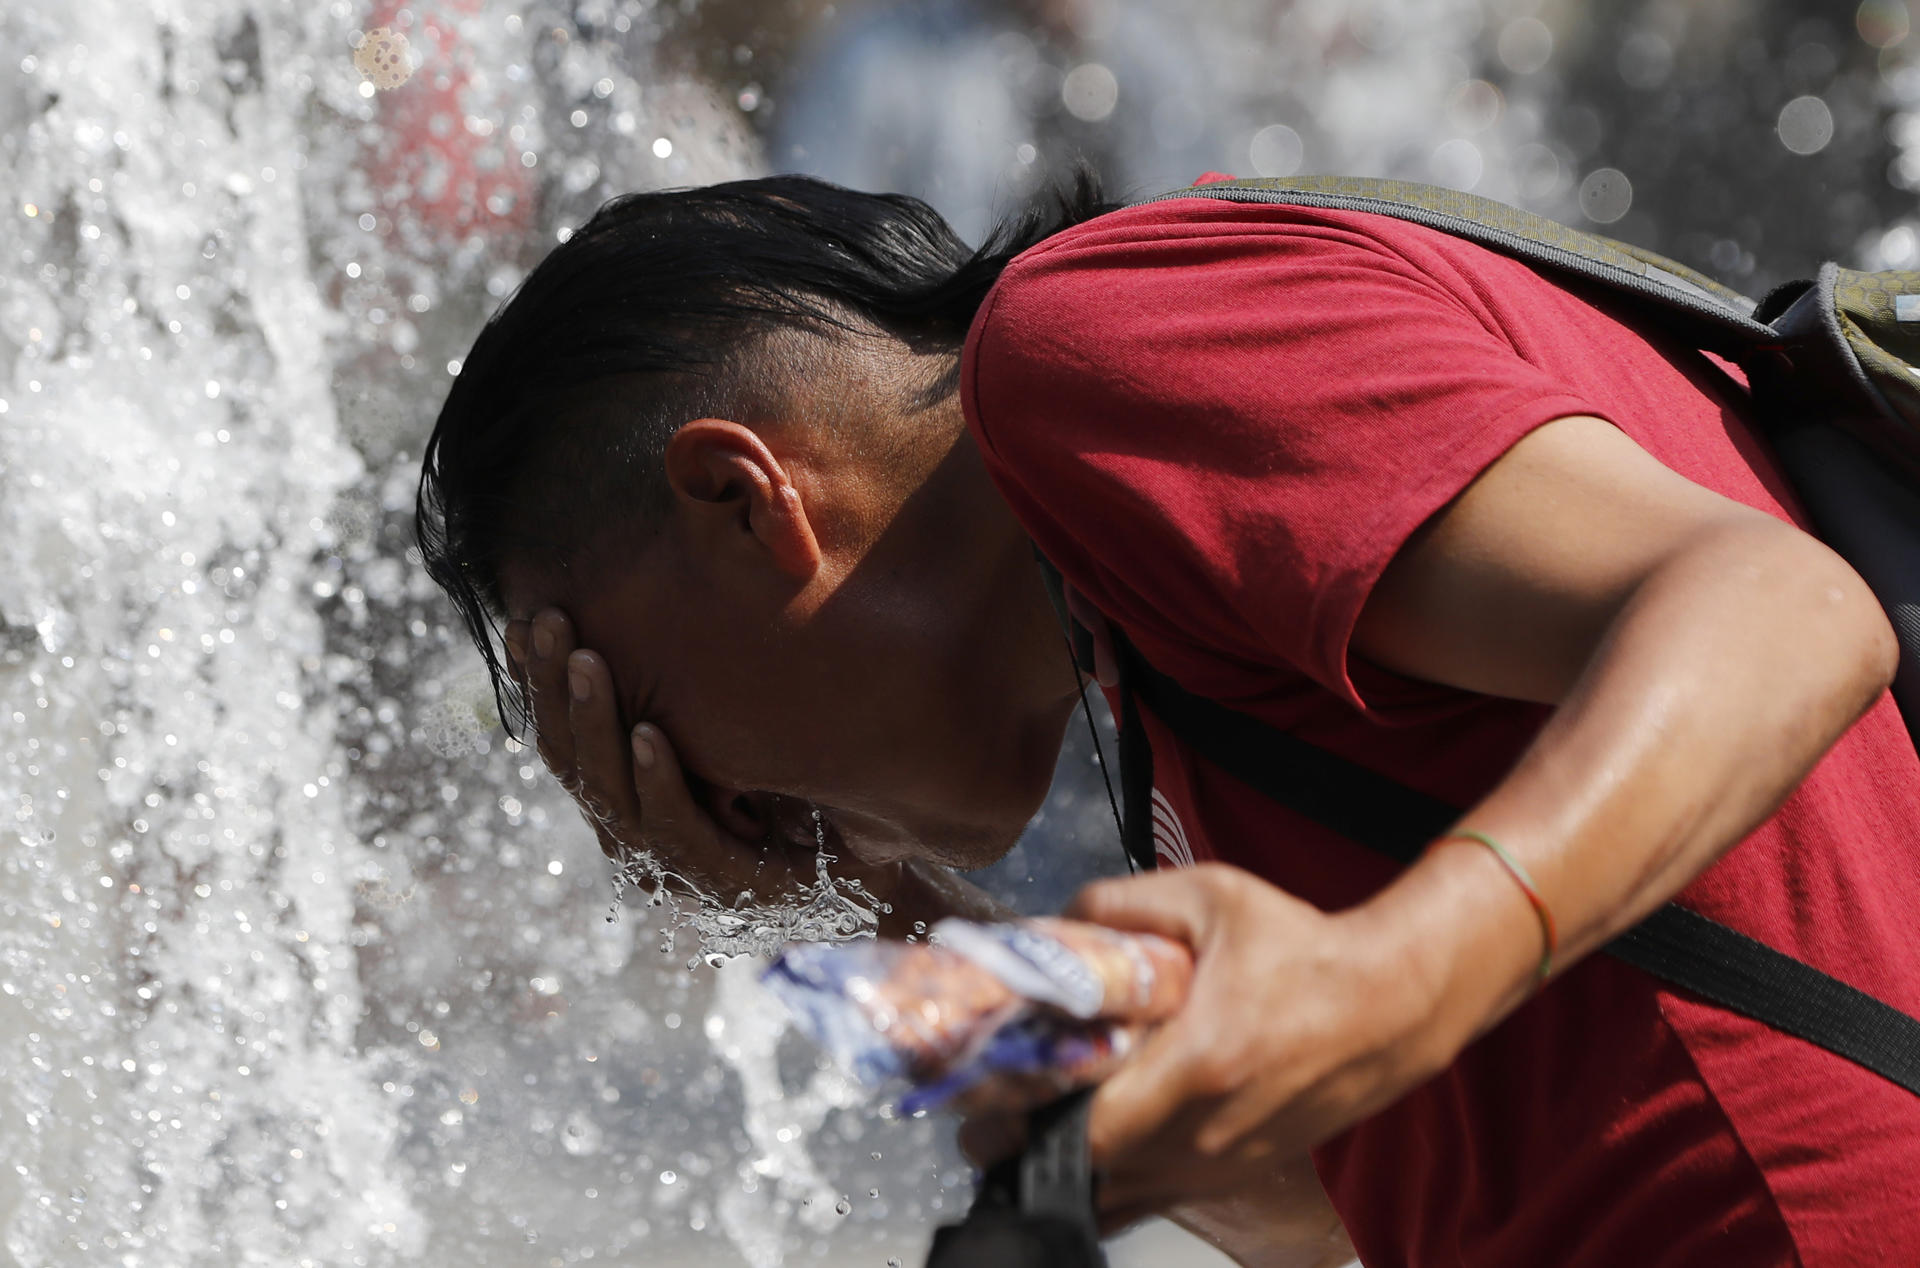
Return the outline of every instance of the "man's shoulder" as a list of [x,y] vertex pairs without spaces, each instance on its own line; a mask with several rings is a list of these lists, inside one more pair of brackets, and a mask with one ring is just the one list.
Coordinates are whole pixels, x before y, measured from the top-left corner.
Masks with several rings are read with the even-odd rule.
[[[1204,310],[1226,323],[1256,322],[1271,331],[1276,321],[1316,320],[1344,306],[1359,282],[1373,281],[1377,297],[1416,292],[1486,322],[1478,297],[1495,289],[1524,304],[1528,292],[1560,289],[1519,261],[1435,229],[1381,214],[1340,208],[1245,203],[1210,197],[1197,185],[1189,197],[1149,198],[1076,224],[1043,240],[1011,260],[982,303],[968,336],[968,345],[986,345],[989,361],[1039,356],[1051,362],[1077,348],[1126,343],[1130,334],[1156,334],[1167,319]],[[1411,311],[1406,304],[1372,303],[1367,312]]]
[[[1162,289],[1169,281],[1235,273],[1309,285],[1352,269],[1380,269],[1457,290],[1488,273],[1547,287],[1554,284],[1511,256],[1429,226],[1382,213],[1348,208],[1245,202],[1207,195],[1204,182],[1143,198],[1060,231],[1018,255],[1007,265],[989,298],[1002,315],[1027,312],[1061,298],[1109,313],[1135,289]],[[1204,283],[1193,281],[1197,293],[1205,291]]]

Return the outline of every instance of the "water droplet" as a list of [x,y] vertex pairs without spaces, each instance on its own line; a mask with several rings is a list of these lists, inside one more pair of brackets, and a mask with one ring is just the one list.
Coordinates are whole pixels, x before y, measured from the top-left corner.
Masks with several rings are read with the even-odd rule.
[[671,1185],[675,1183],[677,1179],[676,1173],[673,1170],[669,1169],[661,1172],[659,1178],[660,1183],[664,1185]]
[[836,1202],[835,1207],[836,1213],[844,1216],[850,1213],[852,1208],[850,1201],[847,1197],[843,1196]]

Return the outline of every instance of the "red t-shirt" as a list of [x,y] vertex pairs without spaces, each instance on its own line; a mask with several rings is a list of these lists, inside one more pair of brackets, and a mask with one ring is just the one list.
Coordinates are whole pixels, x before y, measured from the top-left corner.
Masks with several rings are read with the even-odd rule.
[[[1472,804],[1503,777],[1544,720],[1544,708],[1399,678],[1351,652],[1349,638],[1370,589],[1407,536],[1530,429],[1568,414],[1605,418],[1679,474],[1793,523],[1801,516],[1748,423],[1744,386],[1717,362],[1624,325],[1603,298],[1556,286],[1518,262],[1434,231],[1375,215],[1192,199],[1132,207],[1062,232],[1015,260],[984,303],[963,352],[962,404],[994,479],[1045,555],[1158,666],[1190,687],[1459,806]],[[1920,1261],[1920,1099],[1837,1056],[1676,991],[1604,955],[1589,956],[1465,1051],[1444,1074],[1314,1152],[1318,1171],[1366,1266],[1910,1265]],[[1770,821],[1686,889],[1679,900],[1911,1012],[1920,1014],[1920,766],[1891,698],[1883,695]],[[1155,832],[1163,865],[1215,858],[1241,865],[1329,911],[1357,903],[1391,879],[1392,865],[1274,804],[1187,751],[1148,713],[1155,760]]]

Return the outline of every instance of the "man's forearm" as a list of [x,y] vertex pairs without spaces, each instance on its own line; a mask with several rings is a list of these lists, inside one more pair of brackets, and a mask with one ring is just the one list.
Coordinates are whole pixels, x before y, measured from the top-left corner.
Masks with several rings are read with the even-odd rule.
[[[1878,603],[1857,576],[1818,542],[1757,518],[1713,530],[1649,574],[1623,607],[1555,714],[1512,773],[1461,821],[1501,840],[1528,869],[1558,919],[1562,965],[1600,945],[1644,917],[1765,820],[1887,685],[1898,650]],[[1374,902],[1384,928],[1415,929],[1438,957],[1427,962],[1459,1043],[1489,1027],[1529,993],[1542,935],[1526,900],[1488,850],[1464,841],[1434,851]]]

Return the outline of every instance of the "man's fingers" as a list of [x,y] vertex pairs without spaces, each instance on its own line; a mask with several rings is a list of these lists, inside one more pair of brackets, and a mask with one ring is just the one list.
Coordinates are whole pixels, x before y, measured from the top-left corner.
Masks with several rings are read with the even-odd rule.
[[547,609],[533,618],[529,638],[531,654],[526,675],[532,698],[535,730],[539,751],[550,769],[570,791],[575,786],[574,751],[570,718],[570,699],[566,669],[568,657],[574,648],[571,624],[559,609]]
[[[520,703],[526,711],[521,720],[527,727],[532,725],[531,703],[532,695],[528,677],[528,669],[531,653],[530,640],[531,622],[525,619],[516,619],[507,622],[502,631],[506,654],[505,663],[507,673],[516,686]],[[531,744],[537,737],[521,736],[515,737]]]
[[1066,918],[1084,920],[1114,928],[1160,934],[1197,948],[1205,931],[1212,925],[1223,877],[1216,872],[1217,865],[1204,864],[1194,868],[1151,872],[1136,876],[1097,881],[1082,888],[1062,913]]
[[1197,1111],[1217,1098],[1218,1090],[1205,1085],[1210,1055],[1207,1037],[1194,1035],[1177,1020],[1152,1032],[1134,1054],[1097,1088],[1089,1111],[1089,1138],[1094,1165],[1104,1168],[1151,1145],[1153,1138],[1168,1128],[1177,1113]]
[[721,834],[709,815],[697,805],[674,751],[659,727],[644,721],[633,728],[630,737],[633,777],[640,801],[640,827],[649,844],[671,853],[698,847],[710,848],[717,843]]
[[970,1087],[954,1099],[950,1107],[968,1118],[1024,1114],[1051,1103],[1069,1090],[1069,1082],[1053,1073],[996,1074]]
[[527,665],[531,650],[529,645],[531,622],[524,619],[515,619],[507,622],[503,631],[503,639],[508,655],[508,668],[511,675],[524,686],[525,682]]
[[623,835],[638,831],[641,809],[614,692],[612,676],[604,661],[594,652],[576,649],[568,659],[569,720],[575,770],[579,781],[573,792],[600,828],[615,838],[614,844],[628,844]]

